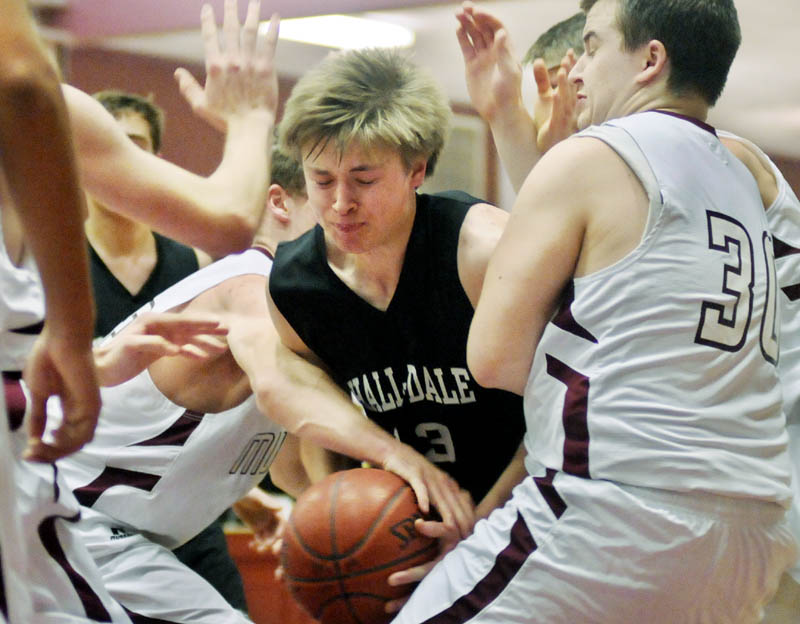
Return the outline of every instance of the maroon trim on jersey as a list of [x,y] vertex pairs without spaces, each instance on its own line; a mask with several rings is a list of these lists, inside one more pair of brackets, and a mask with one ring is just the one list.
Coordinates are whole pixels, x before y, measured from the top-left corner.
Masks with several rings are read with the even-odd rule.
[[44,327],[44,321],[40,321],[24,327],[9,330],[13,333],[21,334],[26,335],[40,335]]
[[556,518],[560,518],[566,510],[567,506],[565,502],[558,493],[553,484],[554,476],[558,473],[555,470],[548,468],[544,477],[532,477],[543,498],[550,508]]
[[91,507],[104,492],[114,486],[123,485],[150,492],[162,476],[106,466],[102,473],[92,482],[74,490],[74,494],[82,506]]
[[563,454],[563,472],[585,478],[590,478],[589,463],[589,435],[587,414],[588,410],[589,378],[574,370],[550,354],[546,354],[547,373],[567,386],[562,413],[562,419],[565,435]]
[[76,522],[80,517],[80,513],[72,517],[51,516],[43,520],[38,527],[38,533],[42,544],[49,554],[65,572],[84,607],[87,617],[97,622],[112,622],[112,619],[101,600],[83,576],[76,571],[68,560],[58,538],[54,522],[60,518],[70,522]]
[[574,287],[574,283],[571,279],[562,293],[562,301],[558,311],[552,320],[552,323],[567,332],[596,344],[598,341],[593,335],[575,320],[571,310],[571,306],[574,301],[575,294]]
[[717,133],[715,128],[707,123],[697,118],[666,110],[658,109],[652,109],[652,112],[655,112],[671,116],[691,123],[717,137]]
[[177,420],[167,429],[153,438],[130,445],[131,446],[161,446],[166,445],[183,446],[202,420],[204,414],[191,410],[186,410],[182,416]]
[[272,261],[274,260],[274,256],[273,255],[269,250],[264,247],[258,246],[252,246],[250,249],[257,251],[263,254],[269,259]]
[[[800,249],[792,246],[778,238],[773,234],[774,257],[777,259],[800,253]],[[800,283],[792,285],[781,287],[781,289],[791,302],[800,299]]]
[[20,383],[22,373],[15,371],[3,371],[2,375],[3,379],[5,401],[9,427],[11,431],[15,431],[21,427],[24,419],[26,404],[26,399]]
[[134,624],[175,624],[169,621],[153,618],[136,613],[132,611],[123,605],[122,607],[126,613],[130,618]]
[[468,621],[485,608],[500,595],[528,558],[538,547],[519,511],[510,532],[510,543],[497,555],[494,565],[487,575],[477,583],[470,592],[459,598],[448,608],[426,620],[422,624],[454,624]]

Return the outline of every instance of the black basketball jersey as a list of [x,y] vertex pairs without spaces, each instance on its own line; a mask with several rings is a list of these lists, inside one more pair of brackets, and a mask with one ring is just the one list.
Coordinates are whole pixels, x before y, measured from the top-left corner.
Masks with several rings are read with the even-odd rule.
[[294,241],[282,243],[278,247],[270,279],[270,292],[277,307],[309,348],[328,366],[335,380],[363,406],[369,417],[444,469],[479,502],[511,460],[523,437],[524,423],[521,398],[511,393],[480,387],[471,376],[466,363],[466,342],[474,310],[460,282],[457,267],[457,249],[461,225],[470,206],[481,201],[461,193],[445,195],[418,195],[416,215],[396,293],[386,311],[378,310],[349,289],[327,265],[323,230],[318,226]]
[[107,335],[122,321],[169,287],[199,269],[197,255],[192,248],[154,232],[157,259],[154,269],[138,293],[132,295],[114,276],[93,248],[89,244],[89,259],[92,284],[96,307],[95,337]]

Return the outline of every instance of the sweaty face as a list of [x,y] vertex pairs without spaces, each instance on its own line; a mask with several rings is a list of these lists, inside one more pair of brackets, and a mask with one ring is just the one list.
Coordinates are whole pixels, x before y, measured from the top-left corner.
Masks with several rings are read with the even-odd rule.
[[[425,169],[423,162],[409,170],[405,167],[398,152],[388,148],[366,148],[351,143],[342,154],[331,141],[322,151],[315,151],[304,158],[303,165],[309,202],[318,221],[325,231],[326,243],[345,253],[362,253],[372,251],[382,246],[405,241],[413,224],[416,204],[415,189],[423,182]],[[308,148],[302,152],[308,155]]]
[[588,13],[584,33],[585,51],[569,74],[569,79],[578,89],[577,120],[580,129],[631,113],[631,98],[635,92],[635,77],[642,68],[639,64],[639,56],[624,51],[622,37],[616,22],[617,0],[599,0]]

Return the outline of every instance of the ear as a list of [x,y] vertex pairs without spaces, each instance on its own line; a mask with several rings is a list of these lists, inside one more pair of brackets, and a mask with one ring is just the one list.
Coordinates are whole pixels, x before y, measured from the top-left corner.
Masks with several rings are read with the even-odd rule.
[[668,58],[665,47],[661,41],[654,39],[643,46],[642,70],[637,78],[638,82],[643,83],[650,83],[662,75],[667,65]]
[[276,184],[272,184],[268,189],[267,198],[267,207],[278,221],[286,225],[290,220],[288,207],[286,201],[288,195],[280,185]]
[[421,159],[413,164],[411,170],[411,179],[414,190],[418,188],[424,183],[427,166],[427,162],[425,159]]

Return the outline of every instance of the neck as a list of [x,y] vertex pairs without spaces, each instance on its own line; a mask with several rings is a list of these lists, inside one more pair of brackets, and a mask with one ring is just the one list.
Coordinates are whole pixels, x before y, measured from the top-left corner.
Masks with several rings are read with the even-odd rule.
[[87,238],[93,247],[98,251],[102,250],[113,255],[124,255],[151,248],[154,240],[151,229],[143,224],[113,212],[99,204],[88,199],[89,209],[88,217],[84,224]]
[[677,96],[667,92],[649,96],[643,90],[641,98],[635,98],[632,102],[628,114],[656,109],[675,114],[696,119],[703,122],[708,118],[709,104],[701,96]]

